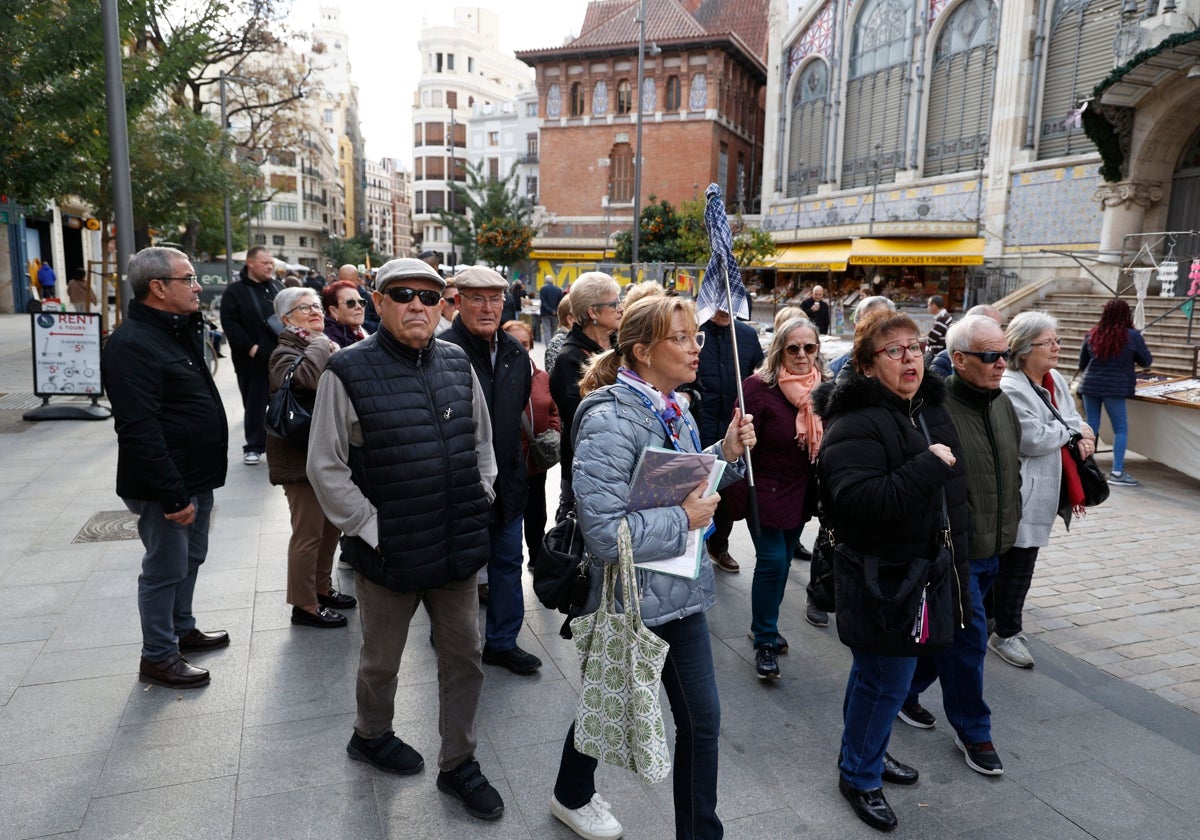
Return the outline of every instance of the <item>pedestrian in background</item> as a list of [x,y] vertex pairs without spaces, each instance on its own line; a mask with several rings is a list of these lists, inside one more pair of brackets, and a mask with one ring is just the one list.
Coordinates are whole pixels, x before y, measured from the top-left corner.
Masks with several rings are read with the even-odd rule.
[[928,333],[926,340],[926,358],[931,360],[946,348],[946,334],[954,320],[953,316],[945,306],[944,298],[940,295],[932,295],[927,302],[927,311],[934,316],[934,321]]
[[338,281],[325,285],[320,294],[324,308],[324,335],[339,347],[346,347],[365,338],[367,334],[363,328],[365,316],[365,301],[358,286],[352,282],[344,281]]
[[[347,624],[346,616],[336,610],[352,608],[356,603],[354,597],[337,592],[332,583],[332,565],[341,531],[325,516],[306,472],[308,439],[292,440],[269,435],[267,441],[269,480],[272,485],[282,486],[288,502],[291,521],[291,535],[289,540],[286,602],[293,606],[290,623],[321,628],[341,627]],[[291,371],[290,391],[299,404],[312,412],[318,382],[330,356],[339,346],[325,334],[325,317],[316,290],[301,287],[282,290],[274,299],[274,310],[285,326],[270,360],[269,376],[272,395],[281,386],[286,375]],[[351,295],[358,291],[350,286]]]
[[37,281],[40,291],[42,301],[56,297],[56,288],[57,276],[49,261],[43,261],[36,274]]
[[1098,436],[1101,420],[1101,408],[1108,415],[1113,431],[1113,462],[1108,482],[1120,486],[1138,486],[1139,482],[1125,471],[1124,464],[1128,438],[1127,398],[1134,396],[1136,387],[1135,366],[1148,367],[1153,363],[1153,357],[1140,331],[1134,328],[1128,303],[1118,298],[1110,301],[1104,306],[1099,323],[1087,333],[1080,352],[1078,368],[1083,377],[1079,387],[1089,426]]
[[[881,783],[913,784],[919,772],[888,755],[893,722],[908,693],[919,657],[950,645],[954,627],[970,617],[962,588],[953,582],[966,580],[967,534],[966,464],[957,457],[961,450],[957,432],[945,408],[945,386],[935,377],[925,377],[924,349],[916,323],[902,313],[879,311],[868,316],[856,328],[851,368],[818,389],[813,402],[826,427],[819,462],[823,512],[839,550],[835,558],[837,631],[853,656],[843,708],[844,725],[839,758],[839,789],[861,821],[879,830],[892,830],[898,822],[884,795]],[[912,564],[927,562],[932,566],[915,612],[896,616],[883,599],[895,595]],[[948,527],[953,540],[948,569],[941,566],[939,550]]]
[[[558,410],[550,395],[548,374],[537,366],[532,357],[534,342],[533,329],[522,321],[510,321],[502,326],[503,330],[515,338],[530,356],[529,362],[532,376],[530,401],[526,404],[525,415],[535,438],[547,430],[562,431]],[[547,521],[547,507],[546,490],[547,470],[534,466],[529,457],[529,450],[533,442],[524,428],[522,434],[522,447],[525,454],[527,475],[528,494],[524,515],[524,531],[529,564],[535,560],[541,547]]]
[[273,315],[273,298],[284,287],[275,277],[275,262],[267,247],[255,245],[249,249],[238,280],[230,284],[220,299],[221,325],[230,347],[244,410],[244,430],[243,463],[257,466],[266,450],[265,416],[269,389],[268,365],[270,356],[277,344],[276,329],[270,322]]
[[500,329],[506,280],[491,268],[473,266],[455,274],[460,313],[450,328],[437,337],[464,349],[483,391],[491,422],[492,440],[498,472],[489,528],[491,553],[487,566],[487,614],[482,663],[504,667],[516,674],[531,674],[542,666],[541,659],[518,646],[518,637],[524,621],[522,528],[528,493],[528,480],[521,440],[522,430],[521,418],[530,400],[532,377],[528,356],[515,338]]
[[354,568],[362,641],[357,676],[355,729],[346,749],[351,758],[398,775],[415,775],[424,769],[424,757],[394,734],[395,700],[399,670],[413,615],[422,602],[429,613],[437,661],[439,757],[438,789],[459,799],[472,816],[491,820],[503,815],[504,801],[482,773],[477,757],[476,715],[483,684],[475,575],[488,558],[488,520],[495,470],[490,424],[482,390],[462,349],[433,338],[444,279],[424,261],[400,257],[380,267],[375,302],[381,315],[381,331],[330,357],[317,389],[306,472],[327,515],[344,533],[343,556]]
[[73,309],[76,313],[88,313],[98,302],[95,293],[87,279],[86,271],[82,268],[73,269],[67,285],[67,294]]
[[458,303],[456,283],[452,277],[446,280],[446,286],[442,293],[442,300],[439,321],[434,334],[439,336],[452,326],[458,311]]
[[552,374],[557,358],[566,339],[574,323],[574,319],[568,297],[564,295],[564,300],[560,304],[557,314],[557,329],[545,348],[544,355],[544,366],[548,375]]
[[810,295],[801,301],[800,307],[809,318],[817,327],[819,333],[825,335],[830,333],[832,318],[830,304],[824,300],[825,290],[821,285],[815,285],[812,290]]
[[542,343],[548,345],[558,325],[558,310],[563,298],[563,290],[558,287],[552,274],[546,274],[539,292],[540,312],[538,319],[540,326],[540,339]]
[[[1078,435],[1077,450],[1084,459],[1095,452],[1095,435],[1079,414],[1066,382],[1057,370],[1061,342],[1057,335],[1057,320],[1046,312],[1028,311],[1014,316],[1005,334],[1011,355],[1000,385],[1014,405],[1021,428],[1020,466],[1021,482],[1021,517],[1013,547],[1001,556],[992,601],[994,628],[987,645],[1007,663],[1026,669],[1035,663],[1023,633],[1023,605],[1031,584],[1039,548],[1048,544],[1055,518],[1059,513],[1064,461],[1071,458],[1063,449]],[[1077,474],[1068,485],[1071,506],[1082,503],[1082,491]],[[1067,423],[1060,422],[1054,411]]]
[[[699,425],[701,445],[707,447],[721,440],[737,406],[737,384],[751,375],[763,362],[764,356],[756,331],[747,323],[733,319],[722,307],[700,329],[705,336],[700,354],[699,374],[696,380],[702,396],[700,408]],[[734,523],[734,513],[727,501],[719,504],[714,519],[714,531],[708,536],[707,551],[715,566],[725,572],[738,573],[741,565],[729,554],[729,539]],[[738,366],[734,365],[733,340],[730,323],[735,331],[738,351]]]
[[203,357],[199,282],[187,256],[177,249],[152,247],[138,252],[128,261],[127,276],[133,295],[126,318],[105,344],[102,360],[104,387],[111,404],[118,441],[116,490],[128,509],[138,517],[138,532],[145,550],[138,582],[138,609],[143,633],[139,680],[178,689],[195,688],[209,683],[209,671],[192,665],[183,654],[215,649],[230,644],[226,631],[200,631],[191,608],[199,569],[206,559],[214,490],[225,484],[229,430],[220,396]]

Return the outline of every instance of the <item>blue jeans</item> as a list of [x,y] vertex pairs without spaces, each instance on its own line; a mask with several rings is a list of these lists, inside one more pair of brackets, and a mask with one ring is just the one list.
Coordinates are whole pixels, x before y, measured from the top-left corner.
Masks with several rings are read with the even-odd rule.
[[178,638],[197,626],[191,608],[198,569],[205,560],[208,548],[208,532],[213,504],[213,492],[207,491],[190,498],[197,511],[192,525],[183,526],[166,519],[160,502],[123,498],[127,508],[139,517],[138,531],[145,550],[138,582],[138,602],[143,638],[142,658],[156,663],[178,653]]
[[803,526],[790,529],[771,528],[762,526],[758,535],[752,535],[756,551],[756,563],[753,575],[751,596],[752,618],[751,629],[755,637],[755,644],[776,644],[778,640],[778,618],[788,579],[792,557]]
[[912,681],[917,658],[876,655],[852,648],[853,662],[848,679],[843,708],[844,723],[839,760],[839,769],[842,777],[850,787],[859,790],[879,789],[882,785],[883,759],[889,743],[893,722],[905,699]]
[[999,569],[999,556],[971,560],[968,588],[973,617],[965,628],[957,628],[950,648],[934,656],[919,658],[906,704],[917,703],[919,695],[937,679],[941,681],[944,708],[948,721],[965,743],[973,744],[991,741],[990,709],[983,696],[983,678],[988,634],[983,599],[992,587]]
[[487,567],[489,592],[486,613],[486,646],[493,651],[506,651],[514,648],[523,623],[524,611],[524,596],[522,584],[522,561],[523,553],[522,534],[523,516],[519,515],[507,524],[489,526],[491,552]]
[[[723,826],[716,814],[720,709],[712,656],[711,642],[705,614],[698,613],[650,629],[669,643],[670,648],[662,675],[662,682],[668,698],[676,730],[673,774],[676,838],[722,838]],[[579,753],[573,746],[574,728],[572,723],[564,744],[554,795],[567,808],[575,809],[587,803],[595,792],[594,775],[598,760]]]
[[1098,435],[1101,421],[1101,406],[1108,415],[1113,429],[1113,473],[1123,472],[1128,435],[1128,423],[1125,397],[1103,397],[1082,395],[1087,422]]

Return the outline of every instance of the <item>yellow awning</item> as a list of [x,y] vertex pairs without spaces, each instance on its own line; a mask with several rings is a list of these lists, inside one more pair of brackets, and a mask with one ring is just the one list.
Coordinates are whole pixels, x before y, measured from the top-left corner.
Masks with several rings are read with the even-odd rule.
[[918,238],[863,238],[854,241],[850,250],[849,263],[864,265],[983,265],[984,238],[940,239]]
[[840,240],[791,244],[783,247],[775,257],[765,261],[766,266],[785,271],[845,271],[851,244],[850,240]]
[[556,250],[544,249],[531,252],[529,258],[535,260],[574,261],[600,261],[605,259],[607,253],[603,251]]

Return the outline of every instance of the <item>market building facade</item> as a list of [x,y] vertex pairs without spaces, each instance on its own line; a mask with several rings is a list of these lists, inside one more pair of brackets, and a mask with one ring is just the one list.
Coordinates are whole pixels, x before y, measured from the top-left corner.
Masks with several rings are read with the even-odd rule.
[[[953,308],[1003,296],[1020,287],[1052,281],[1068,284],[1087,277],[1075,254],[1123,265],[1149,232],[1196,229],[1200,194],[1195,126],[1200,123],[1200,48],[1182,32],[1193,30],[1200,2],[1113,0],[817,0],[797,3],[773,0],[762,222],[782,248],[774,263],[785,281],[794,286],[818,282],[849,292],[867,284],[900,300],[921,301],[933,291],[949,295]],[[1098,116],[1112,135],[1102,150],[1093,138]],[[1096,86],[1123,73],[1098,96]],[[1117,153],[1122,152],[1121,166],[1104,165]]]

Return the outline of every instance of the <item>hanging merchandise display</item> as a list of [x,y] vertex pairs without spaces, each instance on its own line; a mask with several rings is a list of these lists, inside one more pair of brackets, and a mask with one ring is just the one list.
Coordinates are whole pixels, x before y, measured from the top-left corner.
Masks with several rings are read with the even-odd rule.
[[1136,329],[1141,330],[1145,329],[1145,300],[1150,281],[1154,270],[1150,268],[1137,268],[1132,270],[1134,277],[1134,284],[1136,292],[1136,306],[1133,315],[1133,322]]
[[1159,264],[1157,271],[1161,285],[1160,294],[1161,297],[1173,297],[1175,294],[1175,284],[1178,277],[1178,263],[1173,260],[1166,260]]

